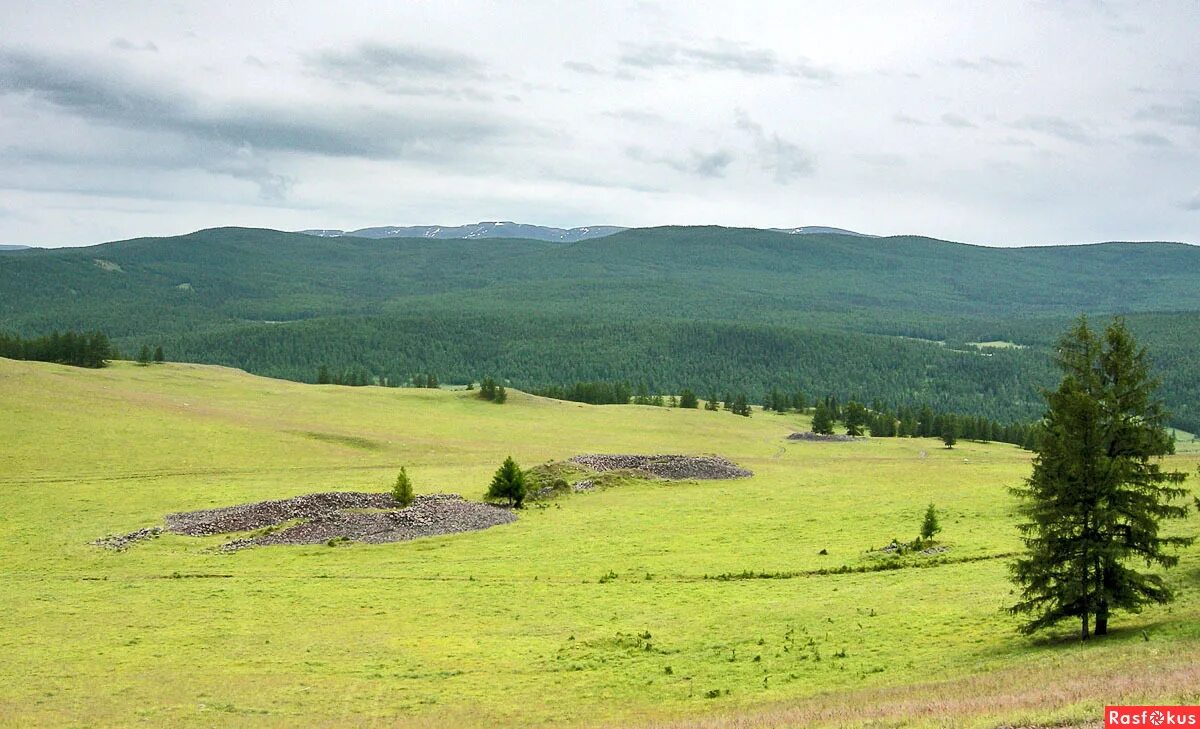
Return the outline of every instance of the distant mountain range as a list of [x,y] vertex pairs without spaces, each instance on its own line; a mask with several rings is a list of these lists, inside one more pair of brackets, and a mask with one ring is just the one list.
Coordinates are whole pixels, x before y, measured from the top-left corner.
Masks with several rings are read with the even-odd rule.
[[875,235],[861,233],[841,228],[822,226],[802,226],[794,228],[771,228],[768,230],[796,235],[832,234],[875,238],[880,237]]
[[493,221],[459,226],[398,226],[372,227],[349,231],[334,229],[316,229],[299,231],[304,234],[321,237],[353,237],[375,239],[400,238],[464,239],[509,238],[555,242],[576,242],[582,240],[607,236],[627,229],[615,226],[592,226],[567,229],[503,221]]
[[[487,221],[469,225],[455,226],[398,226],[372,227],[349,231],[337,229],[311,229],[298,232],[317,237],[353,237],[375,239],[402,238],[464,239],[509,238],[568,243],[604,237],[628,230],[626,227],[601,225],[566,229],[505,221]],[[864,237],[878,237],[839,228],[822,226],[803,226],[792,228],[770,228],[775,232],[804,235],[811,234],[834,234]]]
[[0,244],[0,252],[16,251],[21,250],[26,250],[32,248],[26,245],[4,244]]

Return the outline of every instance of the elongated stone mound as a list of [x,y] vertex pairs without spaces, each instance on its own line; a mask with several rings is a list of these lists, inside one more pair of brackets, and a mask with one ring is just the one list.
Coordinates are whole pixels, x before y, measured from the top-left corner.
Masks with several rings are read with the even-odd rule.
[[639,471],[650,475],[672,480],[686,480],[693,479],[712,480],[750,477],[754,473],[724,458],[716,456],[651,455],[586,454],[572,457],[570,461],[598,471],[626,470]]

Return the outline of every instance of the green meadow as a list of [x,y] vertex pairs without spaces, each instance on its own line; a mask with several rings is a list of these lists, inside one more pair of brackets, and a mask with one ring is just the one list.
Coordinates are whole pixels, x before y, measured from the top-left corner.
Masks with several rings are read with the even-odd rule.
[[[1011,722],[1097,719],[1105,702],[1197,703],[1200,693],[1200,546],[1185,551],[1169,578],[1179,597],[1173,605],[1116,618],[1109,638],[1078,644],[1071,625],[1052,637],[1024,638],[1003,609],[1013,601],[1006,561],[1019,548],[1014,501],[1007,490],[1029,473],[1030,454],[1012,445],[962,442],[950,451],[932,439],[866,439],[852,443],[788,442],[786,435],[809,427],[804,416],[576,404],[511,392],[504,406],[481,401],[465,391],[303,385],[212,366],[116,364],[100,371],[0,359],[0,725],[129,726],[343,725],[736,725],[993,726]],[[229,538],[165,535],[117,553],[89,545],[93,539],[159,524],[166,513],[334,490],[386,490],[404,464],[418,493],[453,492],[479,500],[495,467],[510,454],[525,468],[582,453],[720,454],[755,472],[749,480],[696,482],[642,481],[559,498],[521,511],[516,523],[478,532],[381,545],[270,547],[227,553],[216,549]],[[914,537],[930,502],[940,511],[946,553],[890,560],[871,550]],[[1170,463],[1196,477],[1200,449],[1185,448]],[[1200,533],[1195,511],[1172,531]]]

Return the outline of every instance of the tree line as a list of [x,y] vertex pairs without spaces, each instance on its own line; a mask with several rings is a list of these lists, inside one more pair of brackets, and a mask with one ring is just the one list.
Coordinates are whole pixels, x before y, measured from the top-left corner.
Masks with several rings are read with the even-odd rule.
[[31,338],[23,338],[16,335],[0,333],[0,357],[21,360],[41,361],[90,368],[100,368],[106,366],[109,361],[118,357],[118,353],[104,333],[99,331],[84,333],[54,331],[49,335]]

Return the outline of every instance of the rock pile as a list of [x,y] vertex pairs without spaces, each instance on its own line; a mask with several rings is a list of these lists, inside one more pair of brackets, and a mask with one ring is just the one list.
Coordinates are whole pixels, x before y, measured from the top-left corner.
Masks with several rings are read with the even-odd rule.
[[716,456],[650,455],[617,455],[591,454],[574,456],[568,460],[598,471],[628,470],[672,480],[703,479],[709,480],[751,477],[753,473],[724,458]]
[[328,515],[340,509],[396,509],[400,507],[390,493],[344,492],[308,494],[286,499],[260,502],[220,508],[170,514],[165,517],[166,526],[169,531],[190,536],[200,536],[252,530],[280,524],[292,520],[313,518]]
[[253,546],[318,544],[340,539],[369,543],[388,543],[422,537],[480,530],[515,521],[516,517],[512,511],[497,506],[468,501],[457,495],[445,494],[419,495],[408,508],[373,512],[354,512],[338,510],[318,516],[300,524],[259,536],[231,541],[223,548],[230,551]]
[[281,500],[267,501],[228,507],[170,514],[165,519],[166,527],[152,527],[93,541],[95,545],[122,551],[140,540],[157,536],[165,531],[191,536],[202,536],[251,531],[297,522],[292,525],[229,542],[222,548],[231,551],[253,546],[327,543],[333,540],[350,540],[371,543],[387,543],[429,536],[479,530],[515,521],[517,517],[510,510],[487,504],[468,501],[457,495],[445,494],[419,495],[408,508],[400,508],[390,493],[332,492],[309,494]]
[[148,527],[123,535],[111,535],[100,539],[94,540],[91,544],[118,551],[123,551],[139,541],[156,537],[160,535],[163,530],[161,527]]
[[821,434],[809,432],[794,432],[787,436],[787,440],[804,441],[829,442],[850,442],[857,439],[853,436],[838,434]]

